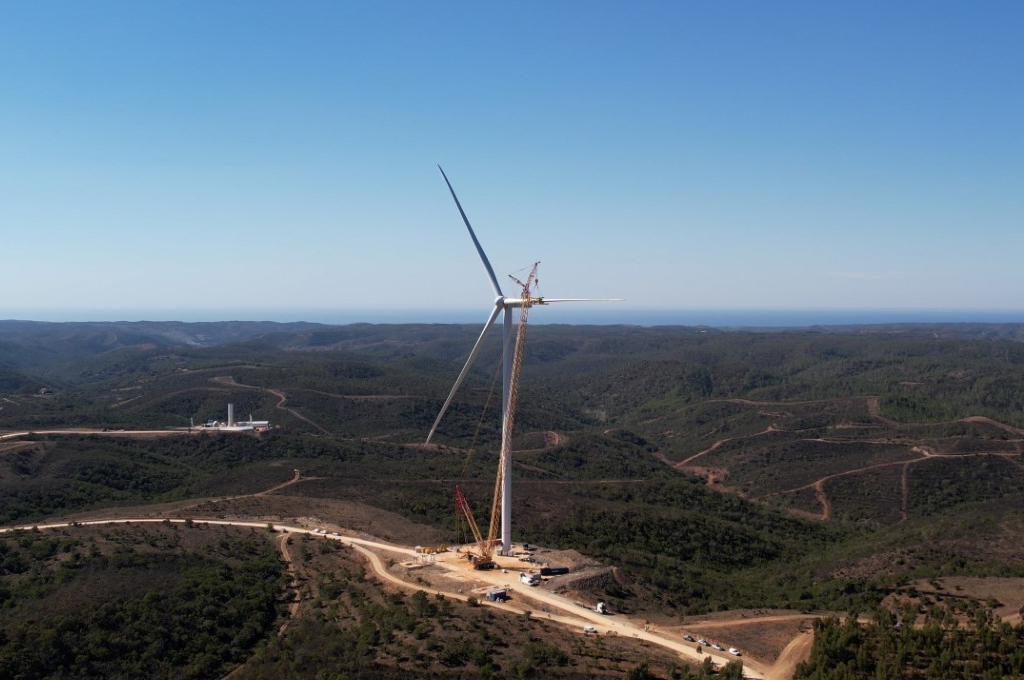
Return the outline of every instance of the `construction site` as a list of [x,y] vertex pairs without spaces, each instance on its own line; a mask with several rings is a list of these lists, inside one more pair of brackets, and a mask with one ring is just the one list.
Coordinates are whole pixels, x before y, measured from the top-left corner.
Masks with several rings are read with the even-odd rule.
[[[512,541],[512,446],[530,309],[553,302],[595,302],[591,299],[545,298],[536,294],[538,262],[534,263],[523,280],[510,275],[519,295],[516,299],[505,297],[487,257],[443,169],[442,174],[496,295],[493,309],[426,438],[429,445],[478,354],[488,332],[499,315],[503,315],[503,341],[500,368],[502,379],[501,420],[501,442],[486,530],[482,529],[462,489],[457,485],[453,491],[456,516],[472,540],[458,545],[416,546],[411,557],[399,563],[405,577],[391,581],[429,583],[440,592],[454,593],[522,614],[537,615],[562,624],[577,627],[585,634],[624,635],[647,640],[676,652],[693,661],[708,659],[720,666],[744,655],[740,648],[713,643],[654,630],[648,621],[638,622],[610,611],[604,601],[589,602],[565,596],[575,592],[574,583],[607,579],[612,569],[587,560],[577,553],[556,553],[523,543],[517,548]],[[747,673],[750,678],[763,678],[763,668]],[[476,445],[476,434],[466,457],[471,457]],[[513,325],[513,311],[517,309],[519,317]]]

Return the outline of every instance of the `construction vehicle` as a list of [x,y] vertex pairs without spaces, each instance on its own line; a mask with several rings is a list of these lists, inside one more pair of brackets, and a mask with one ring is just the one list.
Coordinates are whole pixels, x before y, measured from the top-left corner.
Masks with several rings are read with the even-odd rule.
[[542,580],[540,574],[524,572],[520,574],[520,579],[523,584],[530,586],[539,586]]
[[484,539],[475,520],[471,509],[460,487],[456,486],[456,509],[467,521],[476,543],[476,551],[467,551],[467,559],[473,563],[475,569],[489,569],[494,568],[493,549],[495,542],[493,535],[493,522],[492,520],[491,534],[488,538]]

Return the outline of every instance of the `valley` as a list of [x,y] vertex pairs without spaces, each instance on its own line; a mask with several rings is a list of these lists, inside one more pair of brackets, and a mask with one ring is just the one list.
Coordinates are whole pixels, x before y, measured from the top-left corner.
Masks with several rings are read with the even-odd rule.
[[[705,332],[679,328],[538,327],[525,358],[520,430],[513,445],[513,540],[542,546],[554,556],[578,555],[585,580],[555,578],[537,590],[518,584],[519,561],[494,572],[474,572],[452,551],[424,565],[409,553],[415,545],[466,544],[453,510],[452,489],[459,484],[475,509],[487,506],[497,459],[492,366],[473,371],[434,444],[421,444],[459,359],[462,327],[309,327],[237,339],[202,347],[179,345],[183,331],[56,362],[40,362],[40,346],[56,357],[82,346],[82,337],[41,337],[4,355],[6,375],[18,374],[0,412],[0,514],[4,527],[53,525],[53,532],[99,531],[88,523],[119,521],[140,540],[156,527],[234,523],[268,541],[283,568],[272,648],[295,655],[296,631],[322,625],[322,609],[363,611],[322,595],[321,585],[333,577],[306,564],[341,559],[316,547],[335,538],[308,533],[324,526],[347,545],[344,570],[362,564],[386,597],[442,596],[465,622],[490,608],[472,589],[514,585],[505,615],[522,644],[492,648],[491,661],[473,666],[461,655],[425,650],[412,638],[358,658],[382,678],[426,652],[438,675],[476,668],[509,678],[528,666],[550,677],[621,677],[644,668],[655,677],[690,677],[710,652],[714,666],[725,668],[730,655],[685,641],[684,635],[738,648],[748,677],[801,678],[798,661],[818,658],[811,648],[815,621],[898,606],[909,597],[981,607],[991,624],[1020,625],[1024,524],[1024,356],[1013,328],[894,329],[890,332]],[[188,422],[222,417],[226,403],[273,423],[264,434],[188,432]],[[239,677],[257,677],[275,664],[266,645],[237,667]],[[613,616],[588,613],[576,604],[606,602]],[[348,628],[316,629],[323,644]],[[358,628],[370,620],[368,611],[345,620]],[[7,640],[16,634],[14,619],[4,619]],[[593,648],[614,638],[615,653]]]

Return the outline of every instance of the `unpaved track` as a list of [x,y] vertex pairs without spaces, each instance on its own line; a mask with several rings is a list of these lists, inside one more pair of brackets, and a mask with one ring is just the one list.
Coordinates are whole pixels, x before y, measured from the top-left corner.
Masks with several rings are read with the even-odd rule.
[[811,632],[803,632],[791,641],[784,649],[774,664],[764,674],[765,680],[792,680],[797,664],[809,658],[815,635]]
[[187,429],[183,430],[133,430],[107,431],[91,428],[68,428],[64,429],[36,430],[12,432],[0,435],[0,441],[19,438],[34,435],[96,435],[108,437],[153,437],[176,436],[196,434],[202,431],[197,429],[190,433]]
[[[900,510],[900,522],[907,521],[910,503],[909,466],[930,459],[999,456],[1011,463],[1023,467],[1020,440],[1015,440],[1013,451],[994,452],[990,451],[959,453],[937,453],[919,445],[911,447],[911,452],[921,454],[922,459],[879,463],[843,471],[822,477],[802,486],[767,494],[760,499],[812,489],[822,509],[819,518],[826,521],[831,516],[831,506],[824,486],[830,480],[879,468],[902,465],[900,484],[901,493]],[[880,398],[876,396],[842,398],[802,401],[759,401],[743,399],[708,400],[709,402],[730,403],[760,407],[772,407],[831,403],[839,401],[857,401],[863,398],[870,416],[880,422],[893,427],[908,427],[914,424],[898,422],[880,415]],[[660,454],[655,454],[664,462],[678,469],[687,468],[691,462],[714,451],[730,442],[761,436],[780,430],[774,425],[770,425],[766,430],[753,434],[721,439],[714,442],[707,448],[679,462],[671,462]],[[997,428],[1009,434],[1024,437],[1024,429],[1005,424],[985,416],[968,416],[948,423],[978,423]],[[890,446],[891,441],[887,439],[832,440],[825,438],[805,439],[837,445],[870,443]],[[791,510],[804,515],[804,511]]]
[[[672,633],[664,633],[638,619],[633,619],[620,614],[604,615],[583,607],[562,596],[544,589],[527,587],[519,582],[520,565],[510,558],[498,558],[508,560],[508,574],[496,569],[492,571],[472,572],[472,581],[481,581],[492,587],[505,587],[514,591],[513,597],[523,597],[546,606],[557,613],[538,613],[532,609],[534,617],[559,622],[581,632],[583,625],[591,625],[601,633],[643,640],[674,652],[690,661],[699,663],[709,655],[718,667],[736,658],[715,652],[696,653],[695,645]],[[463,580],[467,578],[465,560],[454,553],[443,553],[434,564],[449,570],[453,576]],[[763,678],[766,666],[748,657],[743,657],[745,676],[749,678]],[[505,603],[498,607],[519,611],[515,606]]]
[[293,592],[293,600],[289,605],[288,609],[289,615],[279,628],[278,635],[283,635],[292,621],[297,616],[300,607],[299,592],[299,586],[296,569],[288,546],[289,538],[289,534],[281,534],[275,540],[277,547],[281,554],[291,578],[289,585]]
[[[339,541],[354,548],[367,558],[374,573],[382,579],[404,589],[427,590],[419,583],[406,582],[393,574],[386,568],[377,552],[384,552],[410,558],[418,556],[414,549],[345,535],[333,536],[317,534],[310,528],[263,522],[198,518],[123,518],[42,524],[0,528],[0,533],[36,529],[45,530],[71,527],[77,525],[92,526],[114,524],[156,524],[166,522],[181,524],[188,522],[212,525],[271,529],[284,533],[284,540],[278,543],[279,549],[286,550],[286,537],[291,534],[304,534]],[[698,654],[692,644],[679,640],[675,640],[647,628],[643,622],[620,615],[607,616],[579,607],[564,597],[539,589],[533,589],[525,593],[525,597],[546,604],[560,613],[537,613],[537,618],[560,624],[581,632],[584,624],[593,625],[600,633],[611,634],[643,640],[674,652],[691,661],[699,662],[709,655],[715,664],[720,666],[731,661],[729,657],[717,654]],[[497,570],[491,572],[481,572],[477,577],[494,585],[508,585],[518,583],[517,573],[504,574]],[[767,667],[751,659],[744,658],[744,677],[759,680],[766,677]],[[481,598],[480,604],[524,615],[527,610],[517,605],[508,603],[493,603]],[[465,600],[470,596],[441,589],[430,590],[454,599]]]
[[715,441],[710,447],[679,462],[674,464],[677,469],[681,469],[686,466],[694,460],[714,451],[729,442],[761,436],[779,431],[775,426],[769,426],[763,431],[748,435],[727,438]]
[[970,416],[962,419],[958,422],[973,423],[983,423],[1003,430],[1009,433],[1018,435],[1019,436],[1024,436],[1024,429],[1017,428],[984,416]]
[[815,492],[816,499],[822,506],[821,520],[828,520],[831,512],[831,506],[824,489],[824,480],[818,480],[812,485]]
[[900,512],[901,522],[905,522],[908,518],[909,496],[909,487],[908,474],[910,463],[909,461],[903,465],[901,476],[900,484],[901,490],[901,508]]
[[210,379],[215,382],[237,388],[248,389],[268,393],[278,398],[278,402],[275,406],[277,409],[285,411],[300,420],[310,425],[320,431],[324,435],[331,436],[332,433],[310,419],[285,405],[287,401],[287,395],[281,391],[271,388],[267,388],[239,383],[231,376],[219,376]]
[[909,485],[907,481],[907,470],[909,466],[922,463],[931,460],[943,459],[972,458],[995,456],[1007,459],[1020,457],[1020,454],[1003,452],[987,452],[952,454],[938,454],[927,452],[919,447],[913,447],[916,451],[922,453],[922,458],[908,461],[898,461],[873,464],[825,476],[805,485],[771,493],[757,499],[760,500],[810,489],[815,491],[816,498],[822,506],[822,521],[829,518],[831,507],[824,488],[824,484],[831,480],[860,473],[865,471],[887,467],[902,466],[901,484],[902,496],[901,500],[902,510],[902,520],[906,520],[906,511],[909,505]]
[[294,474],[292,479],[260,492],[251,495],[256,496],[262,496],[270,494],[297,483],[300,481],[307,481],[321,478],[315,477],[309,477],[303,478],[299,469],[294,469]]
[[760,625],[765,623],[788,622],[807,620],[812,620],[819,617],[812,614],[801,614],[776,614],[764,616],[756,616],[739,619],[729,619],[710,621],[699,620],[692,623],[694,630],[704,631],[706,629],[725,628],[729,628],[741,626]]

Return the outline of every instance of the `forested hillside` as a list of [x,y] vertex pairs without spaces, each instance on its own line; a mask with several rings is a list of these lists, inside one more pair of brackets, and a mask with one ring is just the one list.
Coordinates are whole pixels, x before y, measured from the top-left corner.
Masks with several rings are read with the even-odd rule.
[[[814,329],[762,332],[683,328],[537,326],[530,331],[514,445],[513,539],[578,551],[614,569],[590,593],[621,611],[670,621],[731,608],[873,612],[913,579],[961,575],[1024,577],[1024,336],[1016,325]],[[452,494],[458,483],[478,512],[490,503],[499,434],[498,337],[492,337],[429,447],[422,443],[479,329],[469,326],[380,326],[129,324],[0,324],[0,442],[0,520],[7,524],[263,492],[302,472],[302,481],[260,501],[237,501],[232,513],[276,517],[344,508],[351,528],[395,540],[437,542],[457,540]],[[228,402],[239,416],[272,421],[272,429],[260,435],[187,434],[190,423],[225,418]],[[878,672],[890,649],[867,628],[856,643],[829,643],[812,658],[829,659],[846,645],[867,655],[856,672]],[[137,438],[120,430],[174,430],[177,436]],[[261,660],[266,669],[279,669],[283,648]],[[215,500],[197,507],[222,515],[230,505]],[[401,619],[406,602],[380,605]],[[840,623],[824,623],[820,638],[828,638]],[[95,429],[95,434],[58,433],[68,428]]]

